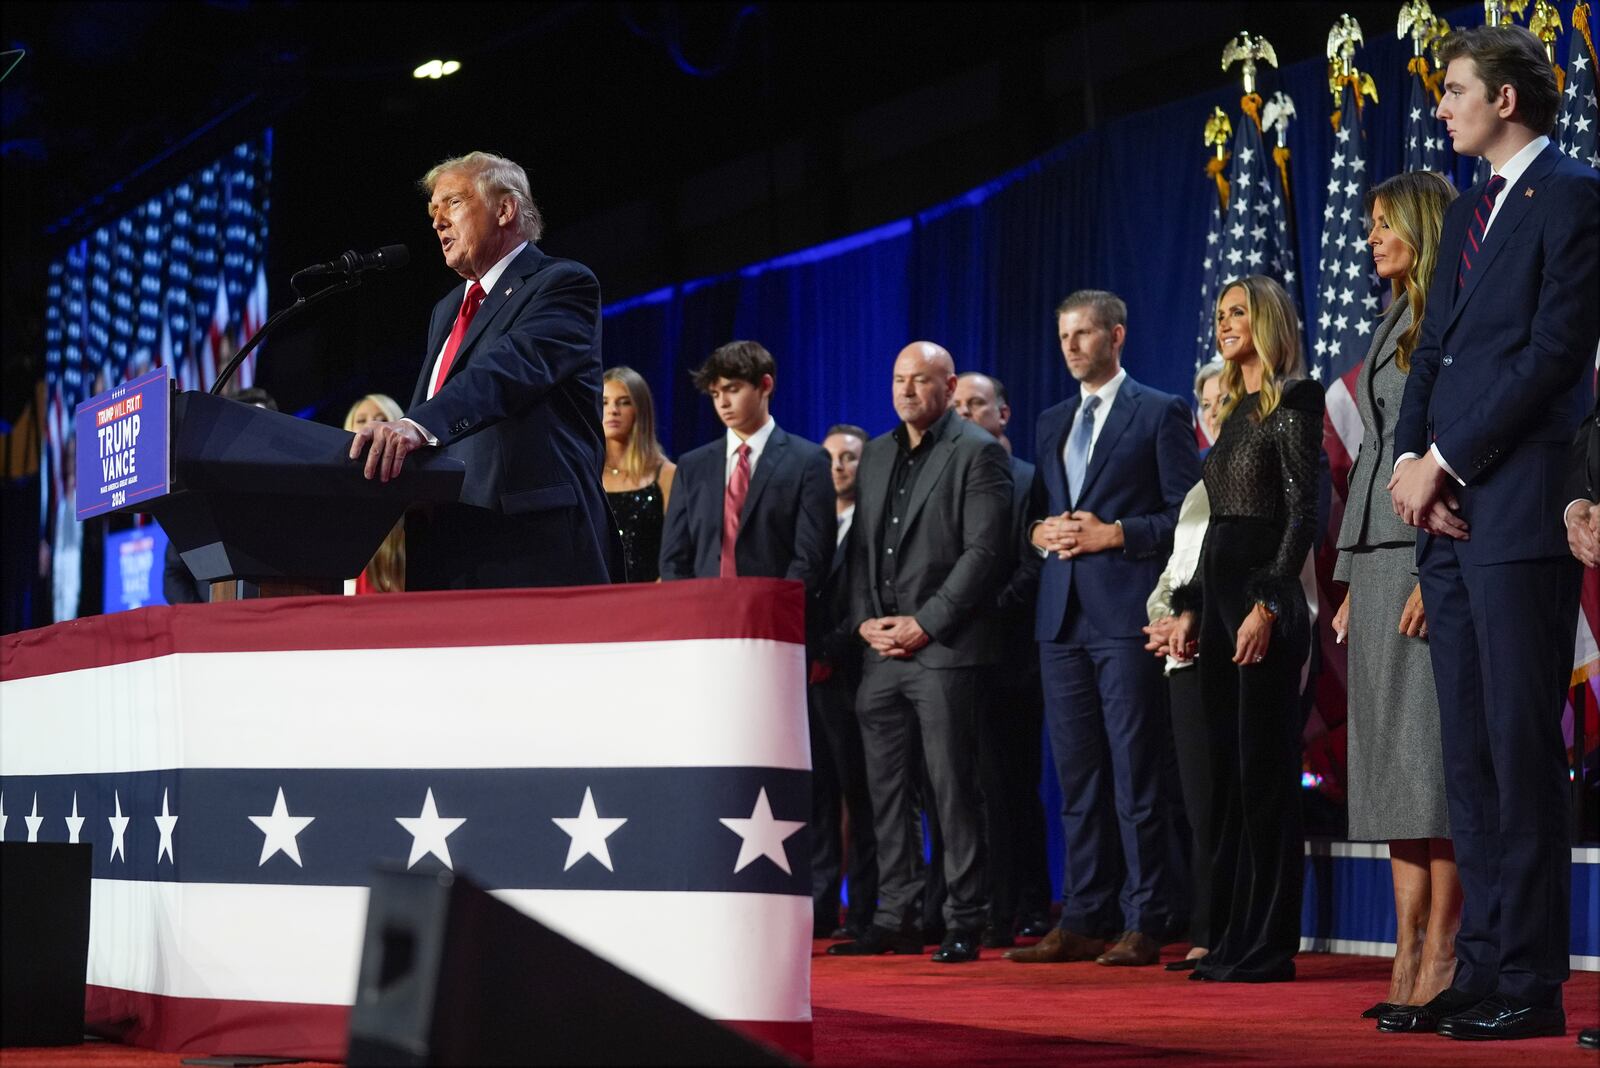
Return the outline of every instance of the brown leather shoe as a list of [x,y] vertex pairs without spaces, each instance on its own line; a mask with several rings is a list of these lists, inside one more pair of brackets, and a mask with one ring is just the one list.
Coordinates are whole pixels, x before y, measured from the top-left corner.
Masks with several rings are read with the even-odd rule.
[[1003,958],[1020,963],[1054,963],[1093,960],[1106,949],[1104,940],[1085,937],[1065,931],[1058,927],[1053,929],[1039,942],[1032,946],[1012,949],[1003,954]]
[[1097,964],[1111,966],[1144,966],[1158,963],[1160,954],[1160,944],[1153,938],[1134,929],[1123,933],[1114,945],[1095,959]]

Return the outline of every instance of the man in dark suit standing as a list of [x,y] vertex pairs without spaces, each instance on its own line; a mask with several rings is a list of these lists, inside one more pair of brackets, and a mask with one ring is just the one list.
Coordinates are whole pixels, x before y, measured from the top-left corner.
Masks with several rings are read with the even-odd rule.
[[600,584],[623,577],[621,543],[599,479],[604,452],[601,424],[600,291],[592,272],[580,264],[547,256],[536,247],[543,224],[521,166],[500,156],[475,152],[434,166],[422,182],[430,196],[429,215],[447,265],[467,281],[433,309],[426,354],[406,419],[368,424],[357,432],[349,453],[353,460],[367,449],[366,478],[393,479],[412,450],[443,446],[467,464],[459,502],[414,512],[407,520],[407,590]]
[[1032,636],[1042,559],[1026,543],[1035,466],[1014,456],[1006,431],[1012,414],[1003,382],[987,374],[969,372],[959,375],[952,405],[958,415],[991,433],[1007,451],[1012,480],[1009,535],[1003,581],[985,624],[999,629],[1003,635],[1000,662],[987,669],[978,724],[979,773],[983,794],[989,882],[989,919],[982,943],[987,948],[1013,946],[1017,931],[1039,937],[1049,932],[1050,885],[1044,818],[1038,789],[1042,762],[1042,696],[1037,648]]
[[1390,485],[1396,514],[1422,529],[1416,551],[1440,705],[1448,816],[1464,893],[1454,984],[1428,1003],[1381,1017],[1381,1031],[1433,1030],[1461,1039],[1519,1038],[1563,1033],[1562,985],[1569,973],[1570,835],[1562,712],[1572,661],[1580,577],[1562,526],[1567,451],[1588,402],[1587,380],[1600,325],[1600,174],[1565,157],[1547,138],[1559,105],[1552,70],[1538,39],[1519,26],[1457,31],[1443,44],[1444,94],[1438,109],[1458,153],[1488,159],[1493,175],[1458,198],[1446,212],[1425,318],[1395,432],[1396,463]]
[[1119,362],[1127,334],[1125,302],[1107,291],[1082,290],[1069,295],[1056,309],[1062,352],[1079,388],[1072,397],[1040,414],[1031,545],[1044,559],[1036,616],[1046,720],[1063,799],[1065,862],[1061,922],[1040,944],[1006,954],[1021,964],[1092,960],[1104,965],[1149,965],[1158,962],[1161,939],[1184,905],[1173,898],[1186,880],[1172,869],[1165,755],[1172,744],[1161,671],[1144,650],[1145,597],[1155,586],[1170,552],[1179,506],[1201,475],[1190,410],[1184,400],[1149,388],[1129,378]]
[[984,919],[982,844],[975,756],[975,723],[981,667],[997,661],[999,633],[980,622],[1003,577],[1010,485],[1006,453],[993,437],[948,409],[956,378],[951,354],[932,342],[914,342],[901,351],[894,365],[893,398],[902,425],[868,443],[861,460],[851,554],[854,624],[868,647],[857,699],[877,834],[880,881],[878,907],[872,924],[859,940],[829,947],[832,954],[853,955],[921,952],[921,897],[925,886],[915,808],[914,733],[919,730],[944,844],[946,938],[932,960],[949,963],[976,960]]
[[733,341],[718,348],[694,374],[694,385],[708,395],[726,430],[716,440],[680,456],[662,539],[659,568],[662,580],[746,576],[798,579],[810,594],[820,585],[833,552],[834,502],[828,455],[816,444],[780,429],[768,411],[775,384],[775,360],[764,347],[753,341]]
[[[871,804],[860,727],[854,710],[864,648],[850,618],[851,589],[849,559],[859,464],[867,435],[860,427],[842,423],[831,427],[822,444],[831,458],[836,518],[835,547],[826,577],[809,603],[808,628],[813,635],[808,694],[813,771],[812,874],[815,937],[860,938],[870,923],[876,907],[878,874]],[[848,868],[848,902],[843,930],[838,923],[843,869]],[[840,832],[846,814],[849,826],[847,849]]]

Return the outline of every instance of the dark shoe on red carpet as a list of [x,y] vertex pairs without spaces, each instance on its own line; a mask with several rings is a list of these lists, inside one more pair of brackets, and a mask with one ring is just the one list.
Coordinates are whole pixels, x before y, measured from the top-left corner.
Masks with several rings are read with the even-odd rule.
[[948,931],[939,948],[931,956],[932,961],[938,963],[962,963],[974,961],[979,958],[979,939],[976,931],[956,928]]
[[871,923],[858,939],[828,946],[828,955],[855,956],[897,954],[919,955],[923,948],[922,933],[914,929],[890,930]]
[[1131,930],[1122,933],[1116,943],[1095,959],[1097,964],[1108,966],[1146,966],[1158,963],[1160,955],[1160,945],[1155,938],[1135,930]]
[[1448,988],[1424,1005],[1401,1005],[1392,1012],[1378,1017],[1377,1030],[1388,1033],[1436,1032],[1443,1018],[1471,1008],[1483,999],[1452,989]]
[[1580,1031],[1577,1038],[1577,1044],[1580,1048],[1589,1049],[1600,1049],[1600,1028],[1588,1028]]
[[1164,970],[1170,972],[1178,972],[1193,971],[1201,958],[1185,958],[1169,962],[1164,965]]
[[1058,927],[1052,929],[1040,942],[1032,946],[1013,949],[1002,954],[1004,959],[1020,963],[1055,963],[1093,960],[1106,950],[1104,939],[1091,938],[1065,931]]
[[1497,993],[1491,995],[1469,1009],[1443,1018],[1438,1025],[1438,1033],[1447,1037],[1465,1040],[1497,1040],[1560,1036],[1565,1033],[1566,1018],[1562,1008],[1537,1005],[1512,995]]
[[995,949],[1013,947],[1016,943],[1015,937],[1011,933],[1011,925],[990,923],[984,930],[981,941],[983,948]]
[[1381,1001],[1369,1007],[1360,1014],[1362,1019],[1377,1019],[1392,1012],[1411,1007],[1400,1003],[1393,1003],[1385,1001]]
[[1045,915],[1031,916],[1023,922],[1018,929],[1017,934],[1022,937],[1037,938],[1043,938],[1056,928],[1056,925],[1046,913]]

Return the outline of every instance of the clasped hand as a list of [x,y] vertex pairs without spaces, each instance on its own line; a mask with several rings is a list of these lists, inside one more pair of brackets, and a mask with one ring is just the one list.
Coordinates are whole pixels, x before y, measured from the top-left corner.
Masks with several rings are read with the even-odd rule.
[[1031,539],[1034,545],[1045,552],[1053,552],[1061,559],[1118,548],[1123,545],[1122,528],[1115,523],[1106,523],[1091,512],[1080,510],[1065,512],[1042,520],[1033,528]]
[[1394,512],[1404,522],[1433,534],[1465,540],[1469,537],[1468,525],[1456,514],[1460,503],[1444,487],[1445,473],[1430,451],[1420,457],[1400,461],[1386,487],[1389,491]]
[[1571,554],[1586,567],[1600,567],[1600,505],[1589,501],[1580,501],[1570,509],[1566,519],[1567,538]]
[[860,625],[859,634],[881,657],[902,659],[907,658],[932,640],[912,616],[885,616],[866,620]]
[[426,440],[414,425],[405,421],[392,422],[370,422],[355,432],[349,453],[351,460],[360,458],[362,452],[370,444],[364,469],[365,479],[377,477],[386,482],[398,476],[407,455],[427,444]]
[[[1159,619],[1142,629],[1148,638],[1145,648],[1159,657],[1170,657],[1179,661],[1188,661],[1195,657],[1198,647],[1196,635],[1198,625],[1194,612],[1186,612],[1179,615]],[[1233,662],[1240,665],[1257,664],[1264,660],[1270,645],[1272,630],[1272,621],[1259,606],[1253,606],[1242,623],[1236,635],[1236,648]]]

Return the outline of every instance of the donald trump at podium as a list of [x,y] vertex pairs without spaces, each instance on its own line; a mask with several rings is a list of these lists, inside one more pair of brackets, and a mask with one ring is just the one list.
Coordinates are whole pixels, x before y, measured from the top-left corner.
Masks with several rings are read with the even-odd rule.
[[355,460],[366,450],[365,477],[386,481],[397,476],[410,452],[442,446],[467,464],[460,502],[412,512],[407,518],[408,590],[604,584],[621,577],[621,544],[600,484],[604,442],[601,425],[600,292],[595,276],[582,264],[547,256],[536,246],[543,224],[522,167],[504,157],[476,151],[435,165],[424,178],[429,217],[447,265],[465,280],[433,308],[423,365],[405,419],[369,424],[356,433],[349,455]]

